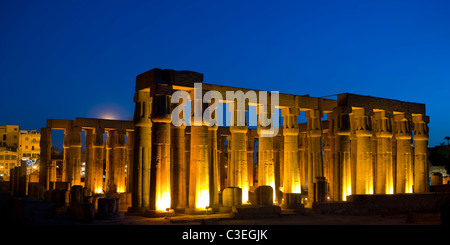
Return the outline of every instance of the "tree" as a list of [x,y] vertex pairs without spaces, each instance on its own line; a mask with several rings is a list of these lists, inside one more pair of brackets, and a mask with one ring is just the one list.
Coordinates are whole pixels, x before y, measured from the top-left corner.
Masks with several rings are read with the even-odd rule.
[[450,136],[443,137],[445,138],[443,139],[447,140],[447,145],[450,145],[449,140],[450,142]]

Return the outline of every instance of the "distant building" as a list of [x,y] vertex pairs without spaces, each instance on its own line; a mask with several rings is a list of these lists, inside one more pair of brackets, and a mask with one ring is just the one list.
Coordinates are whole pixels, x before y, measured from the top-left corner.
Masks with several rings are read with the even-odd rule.
[[10,169],[20,165],[21,161],[26,161],[29,168],[29,172],[33,172],[34,169],[38,171],[38,166],[37,166],[40,155],[40,133],[36,130],[20,130],[19,125],[7,125],[5,126],[0,126],[0,179],[9,180],[10,173]]
[[19,126],[17,125],[8,125],[4,126],[0,126],[0,147],[4,147],[17,149],[19,146]]
[[40,133],[37,132],[37,130],[20,130],[19,133],[19,155],[21,160],[31,160],[35,161],[39,159],[40,151]]
[[16,152],[9,150],[5,147],[0,147],[0,180],[5,180],[5,181],[9,180],[10,170],[10,169],[16,167],[14,166],[18,166],[18,156],[17,152]]

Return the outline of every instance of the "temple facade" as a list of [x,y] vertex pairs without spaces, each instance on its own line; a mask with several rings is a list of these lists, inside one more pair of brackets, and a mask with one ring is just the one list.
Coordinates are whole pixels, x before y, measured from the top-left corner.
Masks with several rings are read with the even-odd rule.
[[[48,120],[46,128],[41,129],[41,183],[50,188],[53,180],[51,161],[51,129],[65,129],[64,147],[65,178],[72,186],[81,184],[78,169],[80,165],[81,130],[86,132],[86,176],[83,185],[95,193],[103,191],[128,192],[132,194],[129,212],[165,211],[172,209],[188,213],[194,213],[211,208],[217,210],[231,199],[236,203],[260,203],[260,193],[268,193],[275,204],[285,208],[290,208],[300,205],[311,207],[314,202],[345,201],[350,194],[370,194],[422,193],[428,191],[427,149],[428,145],[428,117],[425,112],[425,105],[421,104],[345,93],[337,95],[337,100],[279,93],[277,106],[258,107],[263,99],[259,90],[254,90],[203,83],[203,75],[197,72],[154,69],[137,76],[134,98],[135,108],[133,121],[121,121],[77,118],[73,121],[61,120]],[[205,113],[215,102],[230,110],[232,126],[210,125],[204,120],[195,124],[196,112]],[[191,121],[191,125],[173,125],[173,114],[175,108],[186,101],[173,102],[172,97],[176,91],[186,91],[193,109],[185,120]],[[255,91],[257,100],[246,100],[244,108],[239,106],[227,97],[227,93]],[[257,107],[257,126],[249,126],[249,118],[240,123],[238,114],[247,115],[250,106]],[[263,119],[273,117],[274,109],[279,111],[279,117],[271,119],[283,121],[272,136],[264,135],[272,132]],[[210,90],[220,94],[223,100],[206,102],[202,99]],[[100,167],[103,154],[108,154],[105,170]],[[202,94],[195,94],[196,85],[201,84]],[[270,93],[265,101],[270,105],[274,95]],[[129,165],[125,174],[123,166],[125,162]],[[103,140],[105,131],[109,140]]]

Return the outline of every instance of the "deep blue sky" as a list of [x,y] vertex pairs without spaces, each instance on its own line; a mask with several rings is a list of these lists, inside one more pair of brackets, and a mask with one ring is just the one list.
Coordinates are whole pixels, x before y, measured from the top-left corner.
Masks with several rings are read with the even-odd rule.
[[133,96],[136,75],[156,67],[161,68],[196,71],[204,74],[204,81],[210,83],[303,95],[322,96],[348,92],[426,104],[427,113],[430,117],[430,146],[439,145],[450,132],[450,115],[448,111],[450,94],[450,1],[251,1],[26,1],[0,0],[0,125],[17,124],[23,129],[39,129],[46,126],[46,119],[73,119],[77,117],[97,117],[112,107],[120,119],[131,119],[134,109]]

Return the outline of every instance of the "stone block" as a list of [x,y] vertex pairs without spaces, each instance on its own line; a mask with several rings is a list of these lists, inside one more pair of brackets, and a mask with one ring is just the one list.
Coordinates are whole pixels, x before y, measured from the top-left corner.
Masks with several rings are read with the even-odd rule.
[[114,219],[118,217],[119,215],[119,208],[120,210],[119,203],[119,199],[117,198],[99,198],[98,201],[98,210],[96,214],[96,218],[101,219]]
[[242,203],[242,189],[238,187],[225,187],[223,191],[223,206],[231,207],[232,206],[237,205],[241,205]]
[[82,202],[83,198],[83,187],[80,185],[75,185],[71,187],[70,196],[70,203]]
[[93,221],[95,216],[94,206],[90,203],[81,202],[77,202],[75,203],[71,203],[68,209],[68,213],[70,218],[77,221],[88,222],[88,223]]
[[119,199],[119,203],[120,211],[124,211],[128,210],[129,207],[131,207],[131,193],[120,193]]
[[273,205],[273,188],[270,186],[259,186],[258,188],[257,186],[255,193],[256,191],[257,201],[257,205]]

